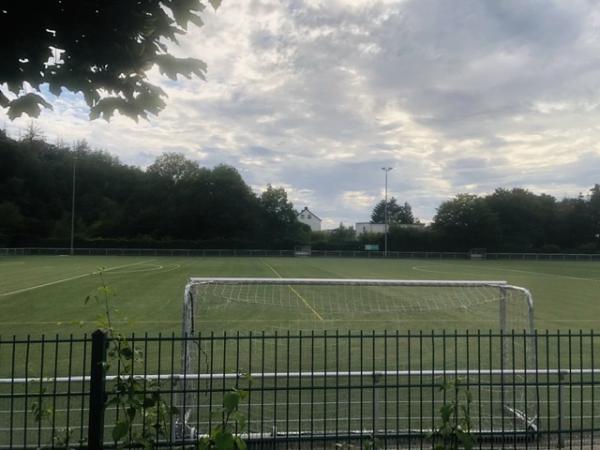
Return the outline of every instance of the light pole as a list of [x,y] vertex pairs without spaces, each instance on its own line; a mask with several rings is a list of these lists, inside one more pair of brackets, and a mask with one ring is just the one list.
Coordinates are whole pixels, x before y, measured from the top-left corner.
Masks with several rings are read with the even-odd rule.
[[384,256],[387,256],[388,244],[388,203],[387,199],[388,181],[388,172],[392,170],[392,167],[382,167],[382,169],[385,173],[385,192],[384,215],[384,231],[385,229],[384,238]]
[[73,162],[72,185],[72,201],[71,220],[71,224],[70,247],[70,255],[74,255],[74,238],[75,216],[75,199],[76,177],[76,173],[77,153],[74,153]]

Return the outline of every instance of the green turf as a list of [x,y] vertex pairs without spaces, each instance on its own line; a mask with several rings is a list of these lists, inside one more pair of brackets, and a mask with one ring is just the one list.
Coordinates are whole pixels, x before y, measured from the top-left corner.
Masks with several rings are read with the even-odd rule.
[[[119,309],[119,319],[129,321],[118,325],[124,332],[179,333],[183,288],[189,276],[308,277],[349,278],[449,279],[487,279],[504,280],[530,289],[534,295],[536,324],[537,329],[595,329],[600,322],[600,264],[591,262],[420,260],[385,260],[318,258],[258,258],[96,257],[27,256],[0,258],[0,333],[3,337],[46,334],[79,334],[93,329],[99,309],[93,305],[84,305],[84,300],[100,283],[99,276],[91,274],[101,267],[105,268],[105,282],[118,293],[115,302]],[[314,329],[442,329],[473,329],[479,327],[466,316],[460,321],[445,322],[443,317],[432,317],[424,322],[406,317],[372,316],[341,319],[326,315],[322,322],[308,312],[302,315],[257,308],[255,314],[245,311],[235,317],[228,313],[223,317],[205,317],[204,328],[233,330]]]
[[[119,309],[120,331],[150,334],[180,332],[183,289],[189,276],[369,278],[408,279],[465,279],[504,280],[530,289],[534,297],[537,329],[594,329],[600,321],[600,264],[591,262],[342,259],[336,258],[201,258],[85,257],[0,257],[0,335],[9,341],[13,335],[38,337],[44,332],[51,341],[54,334],[78,336],[95,328],[95,317],[100,311],[96,305],[83,303],[102,281],[94,272],[103,266],[105,282],[118,294],[114,301]],[[368,337],[370,330],[393,330],[476,329],[480,324],[466,310],[437,314],[361,314],[359,304],[351,317],[321,312],[322,321],[308,309],[270,308],[260,304],[249,304],[232,309],[206,311],[199,325],[205,336],[201,346],[203,357],[197,360],[199,372],[303,371],[310,370],[354,370],[371,369],[403,369],[464,367],[469,352],[473,368],[475,354],[482,353],[484,359],[477,367],[500,367],[500,343],[470,338],[471,347],[446,345],[438,338],[434,347],[433,342],[414,340],[411,354],[405,338],[395,345],[393,336],[376,341]],[[4,345],[0,355],[0,377],[28,376],[84,375],[87,371],[81,343],[46,344],[44,356],[39,345]],[[361,346],[359,340],[351,341],[305,337],[302,351],[298,340],[275,342],[247,336],[236,353],[237,342],[231,341],[225,353],[223,341],[206,339],[209,331],[226,331],[230,336],[237,331],[274,332],[285,334],[286,329],[297,330],[365,331],[367,336]],[[179,372],[179,347],[165,342],[160,353],[155,342],[145,349],[149,373]],[[10,411],[20,410],[13,428],[35,427],[28,412],[40,386],[30,386],[29,404],[7,400],[0,407],[0,422],[5,421]],[[580,344],[581,352],[564,351],[560,358],[550,349],[548,367],[566,366],[579,367],[590,353],[587,339]],[[264,405],[273,403],[273,399],[260,393],[252,402],[252,417],[262,416]],[[361,408],[369,408],[367,388],[344,394]],[[432,405],[433,393],[388,391],[391,397],[415,396],[415,404],[426,399]],[[288,400],[294,404],[309,404],[322,398],[307,390],[305,399]],[[309,420],[326,418],[331,412],[318,410]],[[319,404],[338,405],[337,391],[332,392],[333,398]],[[345,412],[343,404],[338,414],[357,417],[363,414]],[[485,389],[480,395],[491,402],[492,392]],[[343,427],[361,427],[356,423],[348,421]],[[551,392],[540,400],[548,405]],[[435,387],[441,380],[436,378],[428,381]],[[9,440],[5,429],[0,444]],[[265,414],[277,416],[270,408]],[[294,409],[289,417],[301,414]],[[576,408],[584,403],[579,398]]]

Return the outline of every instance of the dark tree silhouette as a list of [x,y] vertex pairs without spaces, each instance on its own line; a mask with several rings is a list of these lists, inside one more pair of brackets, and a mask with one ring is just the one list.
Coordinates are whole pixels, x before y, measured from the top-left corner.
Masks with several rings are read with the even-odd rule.
[[[165,106],[165,91],[148,81],[146,72],[156,65],[163,75],[175,80],[178,75],[205,77],[206,64],[198,59],[176,57],[170,54],[166,42],[177,43],[177,36],[185,33],[190,22],[198,26],[203,25],[199,15],[206,7],[205,0],[45,0],[33,3],[20,0],[5,0],[0,5],[0,84],[6,83],[8,90],[0,90],[0,107],[7,109],[9,118],[13,119],[25,113],[36,118],[43,107],[52,108],[44,87],[57,97],[63,89],[76,93],[81,92],[90,110],[90,119],[101,117],[107,120],[117,111],[136,120],[149,114],[158,114]],[[216,9],[222,0],[207,0]]]
[[[406,202],[402,205],[398,205],[397,200],[393,197],[388,200],[388,224],[414,224],[415,220],[413,215],[411,206]],[[373,209],[371,217],[371,223],[385,223],[385,200],[381,200]]]

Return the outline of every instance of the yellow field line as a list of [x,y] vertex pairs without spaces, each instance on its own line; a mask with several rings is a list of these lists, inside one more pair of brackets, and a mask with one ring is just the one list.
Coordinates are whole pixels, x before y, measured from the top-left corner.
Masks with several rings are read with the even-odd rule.
[[[324,320],[323,318],[310,304],[293,286],[289,285],[288,286],[288,287],[305,305],[319,320]],[[278,278],[283,278],[271,265],[267,263],[263,260],[261,260],[266,266],[276,274]]]
[[[7,296],[25,292],[65,282],[71,281],[89,276],[100,272],[97,271],[87,273],[71,277],[50,282],[13,291],[2,293],[0,293],[0,296]],[[130,264],[108,268],[103,270],[103,272],[108,272],[114,270],[146,263],[153,261],[154,260],[148,260]]]

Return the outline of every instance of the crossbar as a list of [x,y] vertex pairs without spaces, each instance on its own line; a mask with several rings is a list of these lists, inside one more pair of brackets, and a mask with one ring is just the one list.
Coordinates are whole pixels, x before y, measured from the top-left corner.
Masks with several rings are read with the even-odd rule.
[[408,280],[386,279],[350,279],[328,278],[261,278],[239,277],[191,277],[188,283],[193,285],[200,284],[220,284],[243,285],[256,284],[279,285],[352,285],[375,286],[429,286],[452,287],[483,286],[502,286],[507,285],[507,281],[500,280]]

